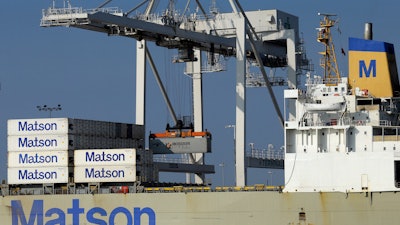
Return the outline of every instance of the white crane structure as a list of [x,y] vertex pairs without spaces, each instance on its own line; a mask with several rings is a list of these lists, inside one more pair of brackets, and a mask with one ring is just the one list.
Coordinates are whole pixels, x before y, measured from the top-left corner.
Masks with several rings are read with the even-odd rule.
[[[151,41],[162,47],[178,49],[179,55],[177,61],[186,62],[193,79],[194,131],[203,131],[202,77],[201,52],[207,52],[210,58],[219,55],[236,57],[236,117],[235,128],[236,172],[236,186],[246,186],[245,142],[246,112],[246,62],[250,61],[259,66],[279,119],[283,127],[283,118],[266,73],[263,67],[287,67],[287,86],[294,89],[297,83],[296,62],[300,61],[301,52],[298,51],[299,29],[297,17],[278,10],[268,10],[250,11],[245,13],[237,0],[230,0],[233,13],[220,13],[214,10],[211,15],[207,15],[198,0],[195,0],[203,15],[194,14],[187,16],[177,14],[168,10],[162,15],[153,14],[155,0],[147,0],[127,12],[123,12],[117,8],[103,8],[112,0],[109,0],[97,8],[90,10],[68,6],[61,8],[53,6],[43,10],[43,16],[41,20],[41,27],[47,27],[60,26],[73,27],[101,32],[110,35],[123,36],[136,39],[136,124],[145,125],[145,96],[146,62],[149,62],[157,77],[156,68],[145,42]],[[194,153],[192,158],[196,164],[203,164],[203,153]],[[147,2],[147,7],[143,14],[129,15]],[[175,123],[177,120],[166,94],[163,93]],[[204,177],[201,173],[196,178],[197,183],[204,182]],[[292,116],[295,112],[285,112]]]

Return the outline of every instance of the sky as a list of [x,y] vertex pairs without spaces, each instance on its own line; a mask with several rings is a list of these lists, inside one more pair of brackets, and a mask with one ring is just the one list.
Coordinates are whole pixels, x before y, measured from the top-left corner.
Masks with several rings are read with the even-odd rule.
[[[135,123],[135,39],[110,36],[100,33],[72,28],[40,28],[41,10],[52,6],[53,0],[28,1],[24,0],[3,0],[0,9],[0,24],[2,28],[0,39],[0,172],[0,179],[7,179],[7,120],[21,118],[48,118],[50,113],[36,110],[38,105],[56,106],[61,103],[62,111],[53,111],[52,116],[130,123]],[[241,2],[245,11],[274,9],[278,9],[299,17],[300,31],[304,39],[307,56],[314,62],[315,74],[320,74],[318,51],[322,51],[322,45],[316,42],[316,29],[319,25],[318,12],[337,14],[339,19],[334,35],[336,48],[347,50],[348,37],[363,37],[364,23],[369,22],[373,23],[374,39],[394,43],[396,56],[400,55],[398,20],[396,16],[400,7],[400,2],[394,0],[346,1],[342,0],[332,1],[313,0],[291,1],[287,0],[275,1],[262,1],[250,0]],[[234,175],[233,130],[224,127],[235,122],[235,73],[234,58],[227,59],[228,70],[224,72],[204,74],[203,81],[204,127],[213,134],[212,153],[206,154],[206,164],[215,164],[216,174],[207,176],[207,180],[216,185],[221,185],[223,176],[225,185],[234,185]],[[259,149],[266,148],[269,143],[278,148],[283,145],[283,130],[279,123],[266,88],[248,88],[247,93],[247,109],[246,146],[252,143]],[[184,116],[190,114],[190,88],[189,78],[183,74],[183,64],[171,64],[171,57],[177,54],[176,50],[167,50],[150,43],[149,48],[156,62],[159,71],[163,71],[162,77],[178,114]],[[147,84],[146,133],[164,131],[166,123],[171,120],[150,69],[148,69]],[[271,183],[275,185],[284,185],[283,170],[248,169],[248,184]],[[143,0],[114,0],[108,6],[116,6],[126,11],[138,5]],[[71,5],[94,9],[105,0],[71,0]],[[216,5],[220,12],[232,12],[228,0],[216,0]],[[338,54],[339,70],[347,77],[347,57]],[[278,101],[283,108],[283,88],[274,88]],[[160,0],[158,10],[166,9],[168,1]],[[161,176],[163,180],[168,181],[176,175],[166,174]],[[201,1],[205,9],[209,8],[211,0]],[[282,76],[286,75],[286,70],[277,69],[276,74]],[[185,5],[186,1],[177,1],[177,8]],[[64,1],[56,0],[56,5],[62,7]],[[177,179],[184,179],[184,175],[178,175]],[[220,167],[221,162],[226,166]]]

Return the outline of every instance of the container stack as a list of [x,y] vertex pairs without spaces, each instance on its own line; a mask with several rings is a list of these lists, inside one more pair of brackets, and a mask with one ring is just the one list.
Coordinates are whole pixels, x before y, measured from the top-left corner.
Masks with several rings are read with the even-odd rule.
[[145,151],[138,151],[136,157],[136,163],[137,161],[136,168],[136,175],[137,181],[145,182],[149,182],[158,181],[158,173],[159,172],[154,169],[153,158],[153,154],[152,150],[149,150]]
[[[144,127],[139,125],[67,118],[45,118],[41,119],[16,119],[8,121],[8,184],[35,184],[58,183],[66,183],[70,180],[77,182],[130,182],[136,180],[136,152],[148,152],[143,150],[144,142]],[[124,173],[124,179],[116,176]],[[85,149],[78,153],[78,149]],[[90,176],[85,178],[85,173]]]
[[69,161],[68,152],[69,148],[68,139],[68,119],[31,119],[27,120],[8,120],[8,184],[30,184],[53,183],[67,183],[69,175]]
[[84,183],[107,182],[132,182],[136,181],[136,149],[99,149],[95,150],[91,149],[79,150],[74,151],[74,179],[76,183]]

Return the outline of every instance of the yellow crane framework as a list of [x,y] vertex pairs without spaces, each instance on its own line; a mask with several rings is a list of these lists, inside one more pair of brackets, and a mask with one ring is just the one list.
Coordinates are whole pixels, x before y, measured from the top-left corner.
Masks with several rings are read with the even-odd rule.
[[332,40],[331,29],[335,24],[337,22],[329,18],[337,15],[329,14],[324,14],[318,13],[324,17],[322,21],[320,21],[320,28],[318,28],[318,35],[317,40],[325,45],[325,51],[318,53],[322,55],[320,62],[320,66],[324,69],[324,80],[326,85],[331,86],[336,86],[340,79],[340,76],[337,63],[335,51],[334,44]]

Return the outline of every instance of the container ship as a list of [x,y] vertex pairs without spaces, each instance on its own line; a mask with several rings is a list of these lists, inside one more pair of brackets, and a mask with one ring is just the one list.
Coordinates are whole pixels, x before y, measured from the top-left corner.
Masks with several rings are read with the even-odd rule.
[[[339,73],[331,31],[336,22],[333,14],[323,14],[316,40],[323,45],[320,64],[324,70],[322,75],[313,75],[309,72],[299,79],[301,73],[309,64],[301,49],[297,17],[278,10],[264,10],[244,12],[238,1],[230,1],[234,13],[220,13],[216,11],[211,15],[176,16],[172,7],[160,15],[153,14],[151,0],[143,14],[132,15],[114,8],[104,8],[109,1],[95,9],[86,10],[69,6],[65,8],[51,7],[43,11],[41,27],[64,26],[73,27],[137,39],[137,69],[136,124],[130,124],[68,118],[12,119],[8,120],[8,180],[1,185],[0,212],[2,224],[23,225],[68,224],[125,224],[144,225],[189,224],[198,225],[238,224],[398,224],[400,203],[400,157],[399,82],[393,44],[372,39],[372,24],[366,24],[365,38],[349,38],[348,52],[349,70],[346,78]],[[236,170],[236,187],[212,187],[205,182],[205,174],[214,172],[214,166],[205,164],[203,155],[211,152],[211,132],[203,130],[201,96],[202,51],[206,53],[210,66],[217,67],[216,60],[220,55],[236,56],[236,122],[235,126]],[[145,134],[144,82],[146,61],[157,71],[145,43],[150,41],[156,42],[157,46],[178,49],[179,55],[175,60],[186,64],[186,72],[193,76],[194,119],[187,121],[176,118],[173,108],[169,107],[174,124],[166,126],[165,132]],[[262,160],[246,157],[244,149],[245,131],[245,88],[249,85],[270,87],[277,84],[284,84],[289,87],[284,91],[285,112],[282,116],[272,93],[271,97],[284,130],[284,160]],[[276,168],[285,168],[285,185],[277,187],[262,185],[246,186],[246,168],[257,163]],[[160,171],[195,173],[194,182],[163,184],[158,183]],[[287,67],[288,74],[286,80],[274,80],[266,76],[264,67]],[[168,163],[155,160],[157,155],[170,155],[186,154],[190,163]],[[246,61],[258,66],[262,74],[258,80],[247,74]],[[298,80],[305,81],[298,86]]]

